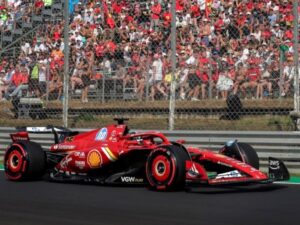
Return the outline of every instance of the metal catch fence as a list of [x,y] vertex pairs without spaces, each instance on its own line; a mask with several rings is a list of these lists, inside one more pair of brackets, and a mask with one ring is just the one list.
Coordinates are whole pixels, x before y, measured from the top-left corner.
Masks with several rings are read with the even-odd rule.
[[[298,117],[290,118],[290,111],[299,112],[299,99],[298,60],[298,1],[254,2],[240,1],[196,1],[119,1],[85,1],[82,5],[56,0],[51,5],[41,6],[41,10],[31,11],[24,18],[28,30],[28,21],[39,18],[43,28],[30,40],[19,44],[20,55],[14,61],[2,52],[0,66],[1,80],[0,87],[1,123],[6,126],[28,124],[33,125],[60,124],[70,127],[96,127],[111,121],[113,117],[128,117],[132,127],[142,129],[176,129],[277,130],[294,130],[297,126]],[[62,15],[70,15],[64,23]]]

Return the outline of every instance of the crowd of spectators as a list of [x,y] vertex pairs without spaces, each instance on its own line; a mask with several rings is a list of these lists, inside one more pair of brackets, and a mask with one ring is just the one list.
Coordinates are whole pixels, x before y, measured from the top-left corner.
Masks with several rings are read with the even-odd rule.
[[[176,0],[176,67],[177,99],[194,100],[205,99],[209,97],[225,99],[230,93],[238,94],[243,98],[252,98],[259,99],[291,95],[294,74],[292,41],[293,35],[293,0]],[[69,24],[70,32],[70,86],[73,93],[77,87],[82,89],[81,102],[88,102],[88,90],[91,80],[97,80],[103,77],[122,80],[124,87],[132,86],[138,99],[143,100],[147,92],[151,100],[169,98],[172,66],[171,59],[171,0],[136,1],[120,0],[81,0],[74,6]],[[64,21],[45,23],[43,32],[38,32],[33,40],[21,42],[21,52],[17,60],[5,58],[0,62],[0,100],[9,99],[16,87],[29,84],[29,94],[44,97],[54,92],[57,99],[61,99],[63,92],[63,74],[64,54],[63,33]],[[24,1],[12,0],[0,1],[0,26],[3,26],[3,8],[5,8],[7,17],[13,19]],[[37,13],[44,7],[43,1],[36,0],[29,11]]]
[[25,21],[29,21],[33,11],[36,11],[36,9],[38,5],[36,3],[41,2],[40,7],[45,7],[45,1],[47,6],[47,0],[37,0],[33,1],[29,0],[0,0],[0,30],[2,33],[9,32],[16,28],[16,21],[21,20]]

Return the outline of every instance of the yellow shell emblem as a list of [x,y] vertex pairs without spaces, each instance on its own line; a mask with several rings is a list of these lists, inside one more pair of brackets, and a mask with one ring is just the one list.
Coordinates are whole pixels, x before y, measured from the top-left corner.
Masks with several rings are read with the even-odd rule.
[[102,163],[102,159],[101,155],[98,150],[91,150],[88,155],[87,159],[88,165],[92,168],[96,168],[100,167]]

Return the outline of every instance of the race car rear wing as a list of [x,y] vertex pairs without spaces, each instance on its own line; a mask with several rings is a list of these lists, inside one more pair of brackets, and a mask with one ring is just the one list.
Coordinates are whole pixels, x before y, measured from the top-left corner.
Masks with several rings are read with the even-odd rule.
[[69,129],[62,127],[50,125],[43,127],[16,127],[16,130],[19,131],[24,131],[30,133],[51,133],[56,132],[60,133],[61,132],[70,131]]
[[65,137],[77,135],[80,132],[76,131],[72,131],[69,129],[64,127],[49,125],[45,127],[16,127],[16,129],[18,132],[37,133],[53,133],[54,137],[54,141],[56,145],[57,144],[61,142],[65,139]]

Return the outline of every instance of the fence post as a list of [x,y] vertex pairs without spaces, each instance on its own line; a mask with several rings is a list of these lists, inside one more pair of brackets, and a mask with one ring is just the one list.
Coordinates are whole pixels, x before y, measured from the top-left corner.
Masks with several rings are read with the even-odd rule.
[[64,127],[68,127],[68,109],[69,85],[69,1],[65,1],[64,12],[64,22],[65,20],[64,29],[64,78],[63,97],[64,95],[63,102],[63,123]]
[[[213,82],[212,77],[213,76],[212,71],[212,61],[211,56],[209,57],[208,70],[209,81],[208,94],[208,98],[211,99],[212,99],[212,86]],[[202,97],[203,99],[203,96]]]
[[279,93],[279,97],[280,99],[284,90],[283,89],[284,82],[283,73],[284,65],[283,65],[285,57],[284,56],[285,53],[284,52],[281,48],[279,49],[280,53],[279,60],[280,74],[280,78],[279,85],[280,83],[279,90],[280,88]]
[[145,96],[146,98],[145,99],[147,103],[149,100],[149,87],[150,89],[149,84],[150,76],[149,71],[151,67],[150,64],[150,62],[147,58],[146,73],[146,85]]
[[169,107],[169,130],[174,130],[174,125],[175,107],[175,103],[176,83],[175,79],[176,67],[176,13],[175,9],[176,5],[176,0],[172,0],[171,12],[172,16],[171,27],[171,47],[172,51],[171,59],[172,65],[171,84],[170,96]]
[[299,38],[298,23],[298,0],[296,2],[295,0],[293,5],[294,19],[294,41],[293,39],[294,61],[295,74],[294,81],[294,111],[298,113],[299,113],[299,61],[298,42]]

